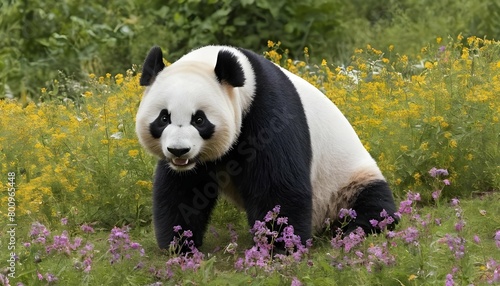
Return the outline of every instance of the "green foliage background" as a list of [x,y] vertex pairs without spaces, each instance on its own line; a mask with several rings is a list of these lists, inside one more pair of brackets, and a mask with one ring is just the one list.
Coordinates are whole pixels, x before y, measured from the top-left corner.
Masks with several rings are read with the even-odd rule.
[[0,97],[17,97],[36,98],[40,87],[47,86],[49,80],[59,77],[59,71],[78,80],[92,72],[98,74],[123,72],[134,64],[140,64],[148,50],[154,44],[161,45],[168,53],[167,58],[174,60],[191,49],[208,44],[227,44],[241,46],[258,51],[262,50],[268,40],[280,40],[293,58],[301,58],[303,48],[307,46],[312,59],[319,62],[322,57],[336,64],[347,63],[354,49],[369,44],[375,47],[384,48],[392,44],[397,52],[411,55],[437,36],[445,38],[463,33],[465,37],[472,35],[498,40],[500,32],[500,2],[475,0],[446,0],[442,1],[424,0],[290,0],[166,0],[128,0],[94,1],[69,0],[59,1],[36,1],[2,0],[0,7]]

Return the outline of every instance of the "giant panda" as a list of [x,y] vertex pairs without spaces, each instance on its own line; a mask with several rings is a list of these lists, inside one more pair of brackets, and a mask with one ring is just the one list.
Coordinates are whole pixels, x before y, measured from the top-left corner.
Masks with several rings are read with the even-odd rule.
[[200,247],[212,211],[219,196],[223,195],[246,211],[249,224],[262,219],[276,204],[281,206],[280,216],[285,216],[303,242],[322,230],[325,219],[336,220],[341,208],[353,208],[358,216],[345,228],[347,232],[361,226],[367,233],[379,231],[369,223],[370,219],[380,219],[382,209],[393,217],[396,210],[391,190],[374,160],[363,146],[349,122],[334,104],[320,91],[303,79],[276,65],[260,55],[245,49],[226,46],[206,46],[192,51],[167,67],[163,63],[162,50],[156,46],[151,49],[144,62],[140,84],[146,87],[136,117],[136,133],[141,144],[158,158],[153,187],[153,219],[156,238],[160,248],[167,248],[175,236],[174,225],[193,231],[194,246]]

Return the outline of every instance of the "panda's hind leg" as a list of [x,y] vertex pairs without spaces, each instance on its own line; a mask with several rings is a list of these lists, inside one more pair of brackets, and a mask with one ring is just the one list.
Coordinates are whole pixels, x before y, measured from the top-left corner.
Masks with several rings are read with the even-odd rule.
[[[393,230],[398,221],[398,217],[395,214],[397,210],[392,193],[386,181],[382,180],[376,180],[370,182],[361,189],[359,191],[351,207],[356,213],[356,218],[352,220],[343,228],[344,234],[347,234],[353,231],[359,227],[363,229],[366,234],[377,233],[381,231],[379,224],[372,224],[371,220],[375,220],[381,222],[382,228],[388,227],[386,229]],[[384,209],[387,214],[383,213]]]

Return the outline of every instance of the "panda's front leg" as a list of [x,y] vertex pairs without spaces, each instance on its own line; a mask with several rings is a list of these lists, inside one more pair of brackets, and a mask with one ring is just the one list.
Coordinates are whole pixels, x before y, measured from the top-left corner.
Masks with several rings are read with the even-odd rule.
[[[192,239],[196,247],[202,246],[203,236],[206,230],[211,213],[216,203],[218,192],[218,186],[215,180],[215,168],[212,164],[198,165],[194,171],[178,172],[171,169],[166,161],[160,160],[157,165],[153,189],[153,218],[156,237],[158,245],[162,249],[168,249],[171,242],[179,233],[174,231],[174,227],[179,226],[184,230],[190,230],[193,234]],[[189,249],[185,244],[181,250],[186,253]]]

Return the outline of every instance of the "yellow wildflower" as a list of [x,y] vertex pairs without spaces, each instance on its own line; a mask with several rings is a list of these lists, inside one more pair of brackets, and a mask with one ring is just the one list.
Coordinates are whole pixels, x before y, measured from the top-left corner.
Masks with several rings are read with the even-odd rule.
[[469,49],[465,47],[462,49],[462,53],[461,58],[464,59],[468,59],[469,57]]
[[123,74],[119,73],[120,74],[115,75],[115,81],[117,85],[119,85],[123,83],[124,79],[124,78]]
[[429,146],[428,148],[429,143],[427,142],[423,142],[422,144],[421,142],[420,149],[424,150],[428,150]]
[[131,157],[136,157],[139,153],[139,151],[135,149],[130,150],[128,151],[128,155]]
[[457,141],[455,139],[451,139],[449,143],[449,146],[453,148],[456,148],[457,146]]

